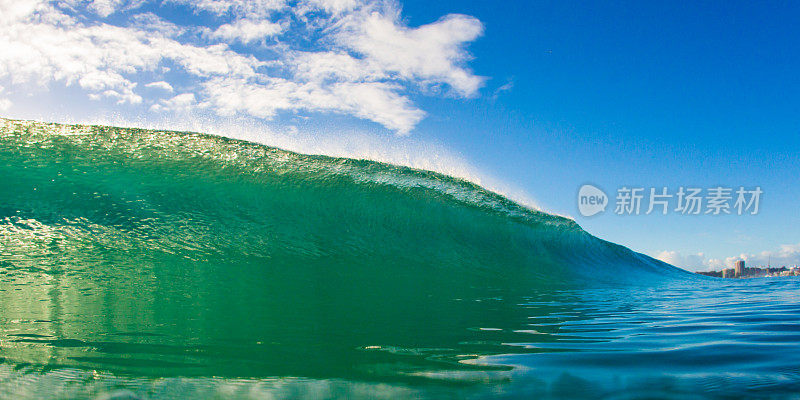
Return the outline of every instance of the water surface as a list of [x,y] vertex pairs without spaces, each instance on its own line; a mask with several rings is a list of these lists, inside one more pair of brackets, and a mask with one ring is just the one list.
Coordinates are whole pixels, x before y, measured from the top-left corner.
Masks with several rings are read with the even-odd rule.
[[705,398],[752,397],[795,398],[798,391],[798,279],[791,278],[732,281],[699,277],[590,235],[571,220],[528,209],[474,184],[438,174],[361,160],[302,155],[268,147],[199,134],[100,127],[69,126],[0,120],[0,172],[5,186],[0,199],[0,398],[101,398],[113,395],[135,398],[396,397],[462,398],[467,397]]

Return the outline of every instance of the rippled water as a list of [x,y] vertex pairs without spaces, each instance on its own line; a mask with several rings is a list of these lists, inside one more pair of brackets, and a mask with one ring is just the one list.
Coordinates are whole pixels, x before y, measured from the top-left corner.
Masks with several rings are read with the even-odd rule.
[[[799,398],[800,391],[800,280],[793,278],[730,280],[635,289],[599,290],[563,293],[563,300],[530,303],[532,327],[544,326],[555,337],[552,342],[523,344],[542,350],[544,354],[495,356],[483,358],[483,362],[513,365],[517,367],[509,393],[513,395],[527,392],[563,397],[612,398]],[[541,314],[533,310],[546,310],[556,304],[565,310]]]
[[[788,278],[692,282],[653,286],[550,291],[514,298],[451,299],[453,303],[470,303],[481,311],[438,325],[432,315],[429,326],[415,322],[400,329],[402,322],[373,330],[352,325],[353,333],[319,326],[319,332],[275,332],[258,316],[232,313],[186,314],[181,321],[146,321],[153,313],[108,313],[114,288],[101,289],[103,298],[93,316],[79,315],[61,304],[69,302],[52,277],[51,281],[0,286],[2,356],[7,357],[0,369],[0,398],[93,398],[116,394],[152,399],[171,398],[364,397],[371,398],[434,397],[670,398],[797,398],[800,391],[800,279]],[[99,293],[88,290],[81,294],[90,304]],[[164,313],[187,311],[164,304]],[[31,284],[38,286],[38,296],[32,296]]]

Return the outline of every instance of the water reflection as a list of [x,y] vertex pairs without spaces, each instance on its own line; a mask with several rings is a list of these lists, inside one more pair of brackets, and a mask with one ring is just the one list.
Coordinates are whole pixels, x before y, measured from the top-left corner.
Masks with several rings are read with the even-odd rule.
[[[425,296],[433,309],[419,316],[406,307],[411,303],[394,303],[349,286],[355,296],[370,298],[370,307],[318,294],[312,302],[280,301],[291,293],[256,276],[233,289],[219,290],[225,273],[209,271],[205,280],[184,281],[194,295],[177,297],[166,287],[136,285],[138,273],[156,273],[144,266],[134,274],[111,269],[97,275],[16,271],[5,266],[0,294],[4,317],[2,321],[3,391],[11,384],[56,388],[73,383],[92,395],[125,388],[157,398],[165,398],[158,384],[170,386],[180,394],[201,396],[226,392],[226,397],[247,398],[252,394],[271,395],[372,397],[377,392],[387,397],[462,397],[619,398],[654,397],[710,398],[749,397],[791,398],[800,388],[800,328],[796,322],[800,307],[800,280],[727,282],[713,281],[700,285],[675,283],[658,287],[590,288],[579,290],[534,290],[525,296],[448,297]],[[127,304],[118,305],[120,292],[129,294]],[[244,312],[239,303],[241,297],[252,299]],[[199,282],[216,283],[203,287]]]
[[[310,266],[314,274],[264,268],[264,263],[244,264],[177,262],[173,258],[166,269],[165,263],[120,264],[100,261],[88,269],[72,270],[55,266],[47,269],[20,268],[6,262],[0,269],[0,291],[2,356],[11,364],[30,364],[46,368],[64,367],[90,368],[148,376],[208,376],[243,377],[296,376],[335,378],[381,379],[407,378],[420,371],[473,368],[457,361],[492,353],[542,351],[507,345],[523,341],[551,342],[564,332],[530,332],[527,325],[531,305],[520,305],[524,298],[511,293],[501,296],[480,286],[486,279],[473,277],[451,278],[445,288],[439,282],[354,271],[327,260],[324,267]],[[567,312],[568,305],[552,303],[536,312]]]

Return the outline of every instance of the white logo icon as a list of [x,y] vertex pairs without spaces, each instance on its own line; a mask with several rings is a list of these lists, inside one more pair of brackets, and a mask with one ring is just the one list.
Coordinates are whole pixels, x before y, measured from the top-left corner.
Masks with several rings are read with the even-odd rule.
[[604,211],[608,204],[608,197],[602,190],[592,185],[586,184],[579,189],[578,198],[578,208],[580,213],[584,216],[589,217]]

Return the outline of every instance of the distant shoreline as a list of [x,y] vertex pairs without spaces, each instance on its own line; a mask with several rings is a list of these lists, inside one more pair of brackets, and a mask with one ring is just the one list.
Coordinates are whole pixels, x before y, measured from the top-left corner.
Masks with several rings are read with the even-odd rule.
[[790,267],[783,266],[781,267],[761,267],[743,268],[738,274],[735,268],[731,268],[715,271],[698,271],[697,274],[714,277],[742,279],[749,278],[772,277],[783,277],[800,276],[800,267],[796,266]]

